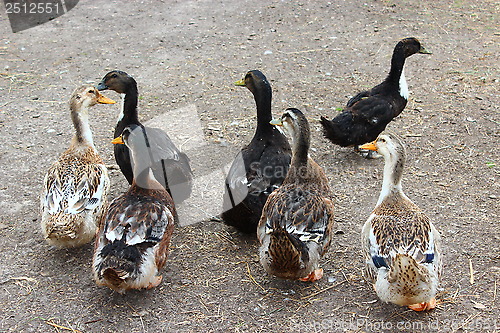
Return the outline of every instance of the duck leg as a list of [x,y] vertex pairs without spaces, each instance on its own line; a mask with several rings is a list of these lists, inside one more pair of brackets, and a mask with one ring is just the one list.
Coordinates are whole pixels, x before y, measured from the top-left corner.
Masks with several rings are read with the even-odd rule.
[[313,282],[318,280],[322,278],[323,276],[323,269],[321,268],[319,268],[310,273],[307,277],[301,278],[299,278],[300,281],[309,282]]
[[162,276],[160,275],[161,276],[156,276],[153,281],[149,283],[149,285],[145,288],[147,289],[151,289],[158,286],[161,282],[162,280]]
[[436,306],[436,300],[437,299],[433,298],[428,302],[424,302],[422,303],[409,305],[408,308],[409,308],[415,311],[428,311],[434,309]]

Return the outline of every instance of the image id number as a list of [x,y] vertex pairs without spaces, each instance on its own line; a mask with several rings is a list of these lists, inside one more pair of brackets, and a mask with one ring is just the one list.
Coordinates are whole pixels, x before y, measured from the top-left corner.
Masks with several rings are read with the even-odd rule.
[[51,14],[49,13],[59,14],[60,7],[59,3],[45,2],[36,3],[16,2],[6,2],[5,5],[7,14],[45,14],[43,13]]

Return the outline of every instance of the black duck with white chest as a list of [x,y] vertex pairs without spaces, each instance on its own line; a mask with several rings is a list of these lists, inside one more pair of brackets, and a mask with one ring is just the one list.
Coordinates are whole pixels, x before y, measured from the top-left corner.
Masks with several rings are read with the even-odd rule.
[[[154,148],[154,162],[151,166],[155,177],[169,192],[172,196],[175,202],[179,203],[185,200],[190,196],[192,188],[192,173],[188,157],[178,149],[167,134],[162,130],[149,127],[144,127],[147,133],[150,146]],[[126,126],[133,125],[143,125],[139,122],[137,109],[138,101],[138,91],[137,84],[134,78],[122,71],[115,70],[107,73],[97,87],[100,90],[113,90],[122,95],[123,99],[123,105],[115,129],[114,136],[119,137]],[[124,145],[115,145],[114,150],[115,159],[126,179],[131,184],[133,180],[133,172],[130,157],[129,149]]]
[[427,54],[431,53],[424,48],[417,39],[413,38],[406,38],[397,43],[393,52],[390,71],[385,80],[380,84],[367,91],[360,92],[349,100],[344,110],[331,121],[321,116],[321,123],[323,127],[324,136],[333,143],[342,147],[353,146],[357,149],[358,145],[375,140],[380,133],[384,131],[389,122],[401,113],[406,106],[409,92],[404,73],[404,66],[406,58],[416,53]]
[[235,85],[247,87],[253,93],[257,109],[257,127],[253,138],[249,144],[240,151],[226,176],[222,218],[226,224],[230,225],[245,233],[255,233],[265,203],[270,193],[275,189],[280,186],[284,179],[288,170],[291,158],[291,149],[286,137],[277,129],[269,123],[272,119],[271,108],[272,92],[270,84],[264,75],[259,70],[253,70],[248,72],[243,80],[238,81]]
[[322,168],[308,156],[310,141],[310,131],[308,122],[302,112],[296,109],[288,109],[280,119],[272,121],[274,125],[283,127],[292,139],[292,161],[286,177],[282,185],[270,195],[263,209],[257,232],[260,243],[260,261],[267,272],[281,278],[288,279],[297,279],[303,281],[315,281],[323,277],[323,271],[319,266],[319,262],[330,246],[334,221],[334,209],[328,180]]

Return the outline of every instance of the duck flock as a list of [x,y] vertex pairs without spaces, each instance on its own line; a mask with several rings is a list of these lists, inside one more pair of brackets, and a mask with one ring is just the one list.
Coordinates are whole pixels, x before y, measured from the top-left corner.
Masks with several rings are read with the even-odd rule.
[[[70,99],[70,112],[75,134],[69,147],[49,169],[45,176],[41,198],[42,232],[48,243],[57,247],[78,247],[94,240],[93,273],[96,283],[122,293],[130,289],[154,288],[162,282],[161,270],[166,263],[171,236],[178,221],[176,207],[191,196],[193,176],[188,156],[177,148],[167,134],[161,129],[144,126],[138,119],[138,89],[135,79],[121,70],[108,72],[97,86],[85,85],[76,89]],[[330,247],[334,222],[334,200],[325,171],[309,155],[311,135],[308,118],[297,108],[289,108],[278,119],[272,119],[271,108],[272,92],[270,84],[262,72],[253,69],[235,84],[249,89],[254,97],[257,109],[257,124],[254,137],[236,157],[220,190],[224,193],[221,220],[244,233],[256,234],[260,243],[259,254],[261,263],[268,273],[279,278],[312,282],[321,279],[324,274],[319,262]],[[367,158],[383,157],[385,162],[382,188],[376,205],[361,230],[361,241],[365,262],[365,276],[381,300],[410,308],[416,311],[430,310],[436,307],[435,297],[441,274],[440,235],[427,216],[404,194],[401,183],[406,157],[404,142],[398,136],[384,131],[389,122],[404,110],[409,95],[403,68],[406,58],[416,53],[429,54],[416,38],[404,38],[395,46],[388,75],[383,82],[369,90],[358,93],[348,101],[343,111],[331,119],[321,117],[324,136],[337,146],[350,147]],[[112,90],[122,95],[122,107],[112,140],[115,160],[130,186],[126,192],[108,202],[110,183],[107,170],[95,147],[88,120],[89,108],[97,104],[111,104],[116,102],[100,94],[104,90]]]

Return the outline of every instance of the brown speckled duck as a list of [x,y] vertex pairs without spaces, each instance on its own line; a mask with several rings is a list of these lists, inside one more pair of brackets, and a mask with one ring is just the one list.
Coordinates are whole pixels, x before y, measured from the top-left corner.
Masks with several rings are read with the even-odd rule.
[[359,148],[376,151],[384,157],[385,163],[382,190],[375,208],[363,227],[361,240],[366,260],[366,275],[373,284],[377,294],[382,301],[408,307],[416,311],[430,310],[436,307],[435,295],[439,284],[442,264],[440,245],[440,235],[427,216],[403,193],[401,182],[406,153],[404,146],[400,139],[394,134],[387,133],[379,136],[374,142],[363,145]]
[[149,142],[145,128],[139,125],[130,125],[125,128],[121,136],[113,140],[113,144],[126,144],[130,151],[134,175],[133,181],[128,191],[111,202],[108,210],[104,216],[97,235],[93,263],[94,277],[98,285],[106,286],[121,293],[130,289],[153,288],[160,284],[162,277],[159,273],[165,264],[171,237],[174,230],[174,224],[177,218],[174,202],[167,190],[156,180],[150,166],[152,162],[150,161]]
[[323,277],[323,269],[319,267],[319,261],[326,252],[330,245],[334,220],[334,211],[328,179],[321,167],[308,156],[310,141],[310,134],[309,125],[305,116],[299,109],[288,109],[280,119],[273,120],[272,124],[283,127],[292,139],[292,159],[291,164],[283,184],[270,195],[263,209],[257,232],[260,243],[260,260],[267,272],[281,278],[288,279],[297,279],[303,281],[315,281]]
[[71,118],[76,131],[69,147],[49,169],[46,174],[43,182],[44,190],[41,196],[41,224],[42,232],[49,244],[59,247],[76,247],[90,242],[94,236],[97,228],[97,222],[106,203],[109,186],[109,180],[107,170],[94,145],[92,134],[88,120],[88,109],[98,103],[110,104],[115,102],[99,93],[97,89],[87,84],[76,89],[70,99]]

